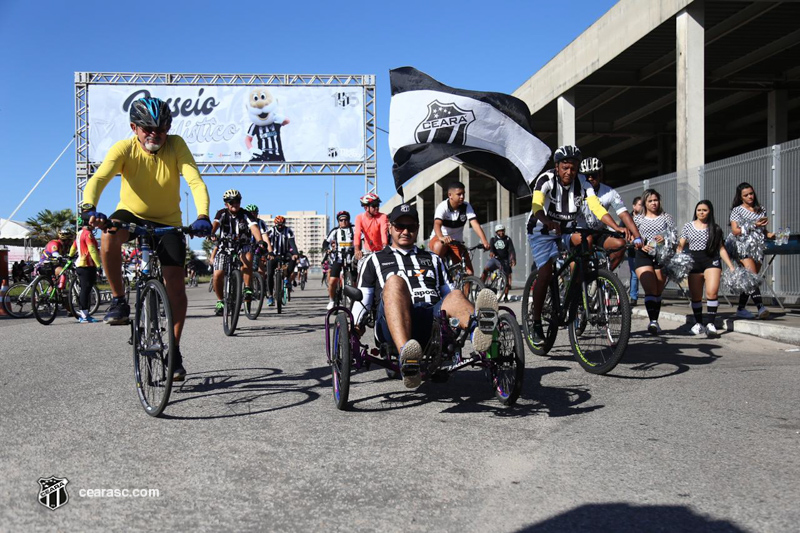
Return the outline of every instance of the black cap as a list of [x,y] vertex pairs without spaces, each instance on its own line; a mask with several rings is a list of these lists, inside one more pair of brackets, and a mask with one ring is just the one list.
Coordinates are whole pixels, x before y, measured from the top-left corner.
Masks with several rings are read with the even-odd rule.
[[403,203],[395,207],[391,212],[389,216],[389,221],[393,223],[398,219],[404,216],[408,216],[412,218],[417,222],[419,222],[418,212],[415,207],[407,203]]

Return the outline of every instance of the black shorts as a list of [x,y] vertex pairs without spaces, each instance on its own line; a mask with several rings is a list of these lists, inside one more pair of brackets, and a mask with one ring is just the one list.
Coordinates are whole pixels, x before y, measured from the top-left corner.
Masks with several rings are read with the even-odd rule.
[[634,263],[635,269],[648,266],[652,267],[655,271],[663,268],[663,266],[656,262],[654,258],[645,252],[641,250],[637,249],[635,255]]
[[[417,340],[424,349],[427,345],[431,338],[434,322],[434,318],[440,316],[443,299],[435,304],[429,304],[423,303],[413,304],[411,308],[411,323],[412,327],[411,338]],[[381,299],[375,317],[375,334],[379,342],[393,344],[393,342],[386,319],[383,299]],[[395,347],[399,350],[402,347]]]
[[721,258],[718,254],[714,257],[709,256],[705,251],[691,251],[689,252],[693,259],[694,263],[690,274],[700,274],[704,273],[706,269],[713,268],[721,270]]
[[[175,266],[184,267],[186,256],[186,246],[185,237],[179,233],[168,233],[164,235],[154,237],[154,248],[162,266]],[[109,220],[118,220],[126,223],[140,225],[149,225],[153,227],[169,227],[168,225],[147,221],[136,216],[126,210],[117,210],[109,216]],[[136,235],[130,234],[129,241],[135,239]]]

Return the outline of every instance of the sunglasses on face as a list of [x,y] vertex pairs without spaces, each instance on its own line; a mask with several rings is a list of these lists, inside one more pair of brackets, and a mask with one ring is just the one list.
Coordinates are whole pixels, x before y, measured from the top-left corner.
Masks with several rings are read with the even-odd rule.
[[225,202],[229,205],[235,206],[239,206],[241,203],[241,201],[227,201],[229,202]]
[[394,223],[393,226],[398,232],[402,232],[406,230],[410,232],[414,232],[418,230],[419,224],[414,223],[410,224]]
[[381,207],[380,206],[380,203],[370,203],[369,205],[368,203],[366,207],[377,208]]
[[163,129],[156,129],[143,127],[139,126],[140,131],[141,130],[145,133],[149,135],[158,135],[165,134],[167,130]]

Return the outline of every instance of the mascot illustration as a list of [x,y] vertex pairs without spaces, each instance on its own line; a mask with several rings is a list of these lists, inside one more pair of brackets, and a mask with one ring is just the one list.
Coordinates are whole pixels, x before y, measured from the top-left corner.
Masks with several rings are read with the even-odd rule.
[[281,127],[291,122],[278,111],[278,102],[266,88],[257,88],[250,92],[247,102],[247,111],[252,123],[249,127],[245,139],[245,144],[252,156],[250,162],[275,161],[285,161],[280,131]]

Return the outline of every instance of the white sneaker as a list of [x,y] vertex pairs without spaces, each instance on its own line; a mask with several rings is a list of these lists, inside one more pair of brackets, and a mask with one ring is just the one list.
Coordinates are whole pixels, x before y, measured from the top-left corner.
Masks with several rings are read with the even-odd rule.
[[327,305],[327,310],[331,310],[334,306],[334,301],[330,299]]
[[764,306],[761,306],[758,310],[757,315],[758,319],[763,320],[768,319],[770,315],[770,311]]
[[715,338],[719,337],[719,334],[715,326],[715,324],[711,323],[710,323],[705,326],[706,334],[708,338]]
[[657,321],[654,320],[649,323],[648,328],[648,332],[653,335],[659,335],[662,331]]
[[691,330],[692,334],[697,335],[701,335],[705,333],[706,332],[706,328],[702,327],[704,326],[698,323],[696,323],[692,326]]
[[749,310],[745,309],[738,309],[736,312],[736,318],[747,319],[752,319],[756,317]]

